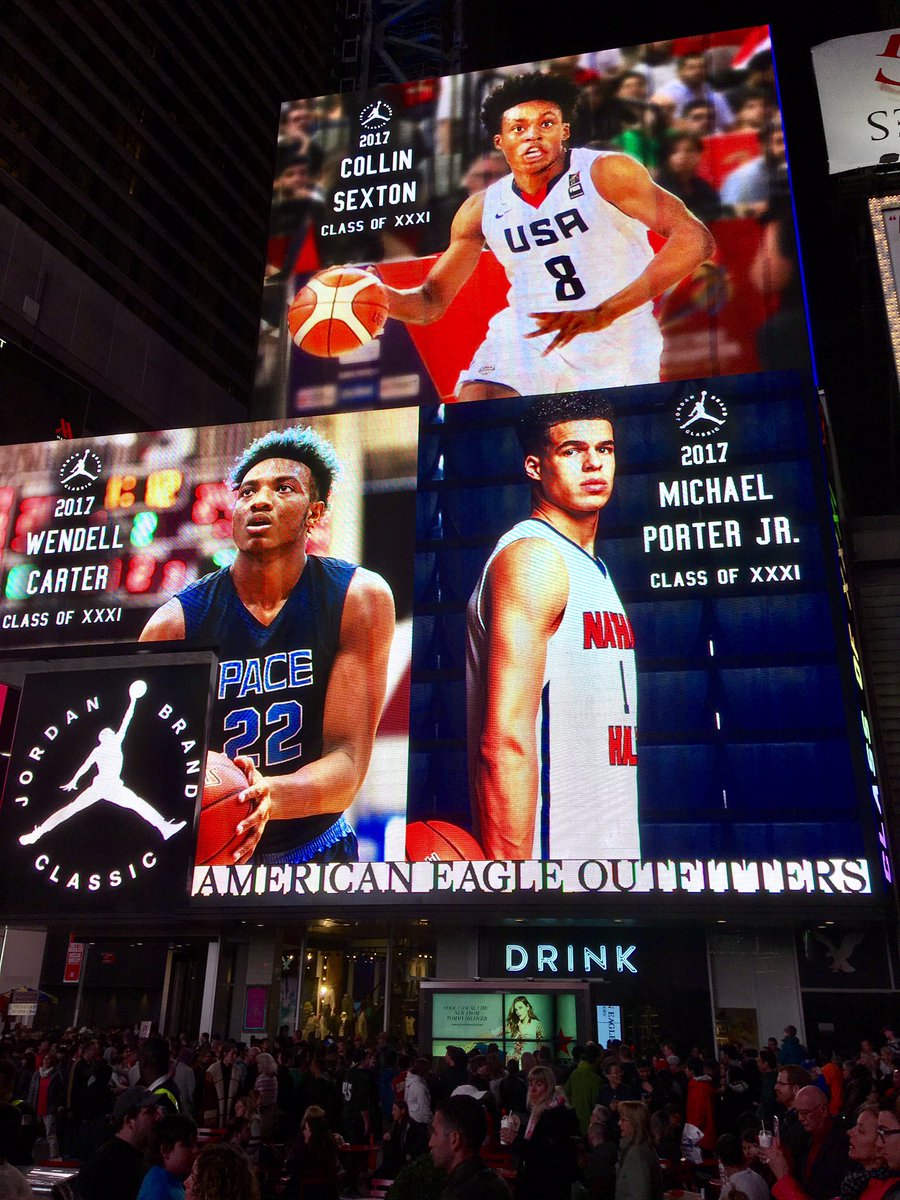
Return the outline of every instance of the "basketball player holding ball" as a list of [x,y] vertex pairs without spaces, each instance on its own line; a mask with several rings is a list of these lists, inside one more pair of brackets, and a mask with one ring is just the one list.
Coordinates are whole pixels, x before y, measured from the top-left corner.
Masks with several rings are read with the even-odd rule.
[[[571,123],[579,95],[578,88],[563,78],[537,72],[509,77],[489,94],[482,108],[482,120],[512,172],[466,200],[453,219],[449,246],[420,286],[406,291],[386,287],[389,315],[406,323],[427,324],[438,320],[476,268],[484,244],[497,256],[509,279],[508,306],[491,318],[486,338],[456,385],[460,401],[658,382],[662,337],[652,310],[652,300],[697,268],[715,249],[711,235],[677,198],[655,184],[643,166],[625,154],[568,147]],[[648,243],[648,229],[667,239],[655,256]]]
[[503,860],[613,858],[639,858],[634,634],[606,566],[596,551],[599,517],[613,494],[616,461],[611,407],[601,395],[589,393],[536,397],[521,417],[517,431],[532,489],[532,513],[499,539],[470,600],[467,613],[467,702],[470,785],[476,834],[487,858]]
[[358,861],[357,837],[343,816],[364,782],[386,693],[388,656],[394,628],[394,600],[385,580],[364,568],[336,559],[307,554],[307,539],[325,511],[338,463],[333,447],[309,428],[296,427],[266,434],[253,443],[237,461],[230,478],[234,489],[233,536],[237,552],[233,564],[194,582],[154,613],[141,633],[141,641],[198,641],[219,646],[219,665],[212,720],[212,749],[223,751],[246,775],[247,787],[241,798],[253,808],[237,825],[227,861],[284,864],[312,861]]

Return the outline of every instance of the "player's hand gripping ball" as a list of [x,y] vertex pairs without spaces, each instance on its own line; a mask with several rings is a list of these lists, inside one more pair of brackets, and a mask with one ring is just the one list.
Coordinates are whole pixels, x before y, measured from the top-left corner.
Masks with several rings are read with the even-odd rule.
[[211,751],[207,756],[200,818],[197,838],[196,865],[232,864],[234,853],[240,842],[235,833],[237,824],[251,812],[252,804],[238,798],[248,787],[247,777],[226,755]]
[[325,269],[314,275],[298,293],[291,305],[288,314],[289,329],[294,343],[305,352],[322,357],[337,357],[348,353],[371,341],[383,329],[388,313],[387,292],[376,276],[365,270],[346,266]]

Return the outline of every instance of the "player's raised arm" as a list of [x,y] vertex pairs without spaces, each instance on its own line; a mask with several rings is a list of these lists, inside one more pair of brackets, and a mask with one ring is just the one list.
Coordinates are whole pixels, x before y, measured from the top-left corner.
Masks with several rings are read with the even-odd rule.
[[390,316],[410,324],[427,324],[438,320],[444,313],[463,285],[473,273],[483,246],[482,219],[484,193],[478,193],[465,201],[457,212],[452,224],[449,247],[436,262],[424,282],[418,288],[403,290],[387,287]]
[[488,569],[484,599],[486,677],[483,720],[474,775],[474,803],[480,841],[488,859],[523,860],[532,858],[538,789],[538,758],[535,726],[541,695],[549,638],[557,627],[568,599],[568,577],[560,553],[543,539],[532,538],[515,541],[498,554]]
[[341,813],[353,802],[365,778],[385,698],[388,662],[395,621],[393,596],[385,580],[361,567],[355,573],[346,595],[342,616],[339,647],[333,661],[327,689],[323,720],[323,756],[291,774],[265,777],[272,800],[271,820]]
[[617,293],[607,298],[595,309],[567,312],[547,312],[530,314],[537,320],[537,330],[525,336],[534,337],[553,331],[558,333],[545,352],[564,346],[580,333],[605,329],[620,317],[649,302],[685,277],[713,253],[715,244],[711,234],[680,200],[654,183],[645,167],[625,154],[611,154],[598,157],[591,167],[591,178],[599,194],[625,214],[637,220],[667,240],[642,273]]

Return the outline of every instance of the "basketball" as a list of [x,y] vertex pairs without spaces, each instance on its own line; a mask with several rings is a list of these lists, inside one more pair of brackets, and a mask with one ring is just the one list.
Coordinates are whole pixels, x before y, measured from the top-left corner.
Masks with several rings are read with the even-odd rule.
[[481,847],[470,833],[458,826],[444,821],[432,820],[416,822],[407,826],[406,845],[408,861],[484,861],[485,855]]
[[348,353],[367,343],[382,330],[388,314],[387,293],[378,278],[369,272],[353,267],[336,267],[321,271],[312,277],[293,300],[288,313],[288,323],[293,342],[307,353],[321,357],[337,357]]
[[238,823],[252,811],[252,803],[238,801],[238,797],[248,786],[247,777],[231,760],[221,753],[210,752],[207,757],[200,818],[197,838],[196,865],[231,864],[234,851],[235,829]]

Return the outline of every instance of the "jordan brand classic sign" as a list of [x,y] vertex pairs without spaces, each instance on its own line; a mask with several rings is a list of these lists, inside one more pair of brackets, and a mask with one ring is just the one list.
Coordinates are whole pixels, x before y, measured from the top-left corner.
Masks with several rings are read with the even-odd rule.
[[208,664],[157,665],[142,659],[132,668],[32,675],[25,682],[0,820],[4,845],[3,904],[9,911],[105,910],[151,911],[183,903],[186,871],[190,856],[196,803],[202,787],[206,696],[210,673]]

